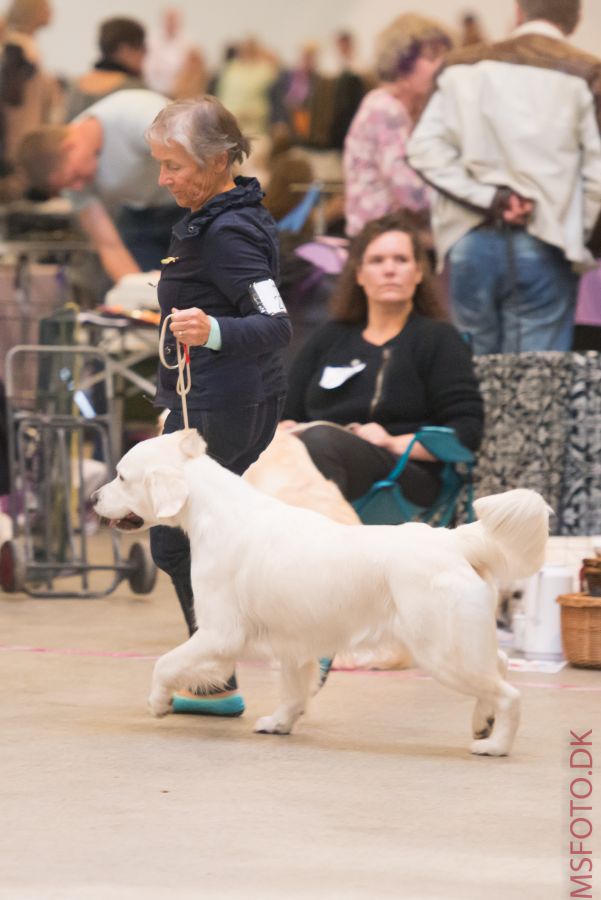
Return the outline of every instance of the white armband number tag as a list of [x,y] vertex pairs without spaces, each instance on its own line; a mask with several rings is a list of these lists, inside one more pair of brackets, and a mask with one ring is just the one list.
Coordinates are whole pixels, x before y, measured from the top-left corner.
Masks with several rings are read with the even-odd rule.
[[272,279],[265,279],[265,280],[254,282],[249,285],[250,294],[254,305],[260,313],[272,316],[288,313],[274,280]]

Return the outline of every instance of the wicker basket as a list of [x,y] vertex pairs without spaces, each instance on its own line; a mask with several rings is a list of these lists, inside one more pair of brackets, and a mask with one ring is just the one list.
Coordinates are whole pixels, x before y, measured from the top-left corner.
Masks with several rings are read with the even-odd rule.
[[593,597],[584,593],[561,595],[556,600],[561,606],[561,623],[563,647],[567,659],[574,666],[601,668],[601,597]]

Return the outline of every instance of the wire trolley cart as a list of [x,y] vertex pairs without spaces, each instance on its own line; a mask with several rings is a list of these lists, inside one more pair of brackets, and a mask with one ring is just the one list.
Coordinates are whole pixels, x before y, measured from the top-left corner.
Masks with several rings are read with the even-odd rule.
[[[100,350],[78,346],[19,345],[10,350],[6,358],[6,391],[10,476],[10,508],[14,537],[0,547],[0,585],[5,592],[24,592],[39,598],[94,598],[108,595],[126,578],[134,593],[149,593],[155,585],[156,571],[146,544],[132,543],[126,560],[121,555],[121,536],[111,531],[109,552],[91,552],[88,525],[90,518],[89,493],[112,476],[118,440],[113,431],[113,379],[110,361]],[[95,413],[95,402],[100,396],[104,413]],[[91,446],[101,461],[89,460]],[[97,561],[98,556],[111,559],[108,563]]]

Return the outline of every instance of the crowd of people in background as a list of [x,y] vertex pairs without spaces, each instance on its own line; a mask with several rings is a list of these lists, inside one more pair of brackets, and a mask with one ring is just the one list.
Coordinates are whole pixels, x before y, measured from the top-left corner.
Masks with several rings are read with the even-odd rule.
[[[88,71],[66,80],[46,71],[37,43],[37,33],[52,23],[51,0],[14,0],[4,14],[0,68],[0,203],[28,196],[39,200],[65,188],[110,280],[156,265],[168,237],[174,204],[159,190],[146,162],[144,141],[132,141],[132,130],[142,133],[141,117],[171,100],[215,94],[252,139],[252,151],[238,171],[258,178],[266,195],[264,203],[281,226],[283,277],[291,280],[298,267],[297,247],[323,234],[348,242],[372,220],[397,211],[410,213],[439,276],[453,322],[470,335],[474,353],[529,349],[569,349],[573,339],[574,310],[581,274],[594,268],[595,245],[587,247],[600,205],[599,129],[593,110],[599,106],[599,62],[566,43],[580,16],[579,0],[517,0],[518,29],[501,42],[491,43],[478,16],[467,10],[452,27],[414,13],[403,13],[385,27],[376,40],[369,68],[359,69],[354,34],[342,30],[319,42],[303,42],[293,63],[286,64],[254,35],[229,44],[212,72],[178,8],[165,8],[160,22],[151,25],[125,16],[106,18],[97,29],[97,54]],[[325,72],[320,60],[326,49],[336,58],[335,69]],[[563,90],[562,115],[552,117],[557,90]],[[526,271],[533,254],[547,278]],[[140,245],[150,240],[154,248],[146,254]],[[505,91],[506,77],[512,78],[512,91]]]

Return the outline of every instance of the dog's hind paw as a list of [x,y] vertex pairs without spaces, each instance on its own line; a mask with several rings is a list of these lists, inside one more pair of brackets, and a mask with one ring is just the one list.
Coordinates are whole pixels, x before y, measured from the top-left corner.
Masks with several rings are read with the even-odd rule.
[[506,747],[500,747],[492,738],[486,738],[488,739],[475,740],[471,745],[470,749],[471,753],[477,755],[500,756],[504,756],[508,755],[509,749]]
[[281,722],[276,716],[266,716],[258,719],[254,726],[253,730],[255,733],[276,734],[289,734],[292,726],[286,723]]

